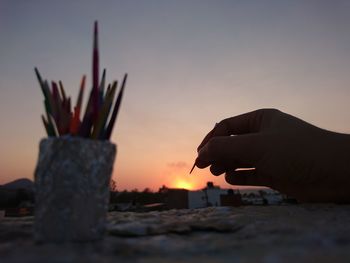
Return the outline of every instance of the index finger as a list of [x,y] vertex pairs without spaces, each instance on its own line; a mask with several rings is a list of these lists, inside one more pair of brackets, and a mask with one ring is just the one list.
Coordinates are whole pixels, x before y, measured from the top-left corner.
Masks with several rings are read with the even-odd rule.
[[254,133],[259,131],[260,123],[258,116],[259,110],[251,112],[245,113],[240,115],[228,118],[225,119],[216,124],[214,128],[208,133],[198,147],[197,150],[198,151],[205,145],[206,145],[209,140],[214,137],[220,136],[241,135],[239,134]]
[[262,136],[256,133],[254,134],[249,134],[234,136],[218,136],[213,138],[206,144],[202,148],[199,152],[196,162],[197,167],[204,168],[210,165],[216,164],[220,164],[226,167],[234,167],[236,164],[245,165],[238,168],[255,167],[256,163],[261,159],[264,154],[264,146],[262,143]]

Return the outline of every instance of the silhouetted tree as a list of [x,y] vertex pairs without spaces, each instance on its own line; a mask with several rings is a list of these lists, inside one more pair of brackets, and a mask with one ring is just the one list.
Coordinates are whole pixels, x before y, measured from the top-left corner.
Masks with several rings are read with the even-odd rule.
[[111,178],[109,186],[110,191],[113,192],[117,192],[117,185],[114,179],[112,178]]
[[146,187],[143,191],[143,193],[151,193],[152,192],[150,188]]
[[167,186],[163,185],[161,186],[163,187],[159,188],[158,193],[166,193],[167,192],[169,188]]

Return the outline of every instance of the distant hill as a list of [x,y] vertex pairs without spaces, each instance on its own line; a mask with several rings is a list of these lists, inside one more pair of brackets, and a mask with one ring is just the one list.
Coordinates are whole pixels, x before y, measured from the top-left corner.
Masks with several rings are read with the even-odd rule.
[[0,188],[4,189],[13,190],[19,189],[34,190],[34,185],[33,181],[30,180],[26,178],[21,178],[23,179],[18,179],[8,183],[1,186],[0,187]]

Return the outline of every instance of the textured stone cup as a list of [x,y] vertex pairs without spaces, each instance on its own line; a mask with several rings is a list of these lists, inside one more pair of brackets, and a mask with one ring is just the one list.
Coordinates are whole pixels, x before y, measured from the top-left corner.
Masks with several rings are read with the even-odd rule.
[[108,210],[109,194],[109,185],[116,153],[116,145],[106,141],[102,141],[86,139],[68,136],[43,139],[40,143],[40,148],[39,157],[35,173],[35,183],[36,193],[35,208],[34,239],[39,242],[93,241],[103,238],[106,226],[106,215]]

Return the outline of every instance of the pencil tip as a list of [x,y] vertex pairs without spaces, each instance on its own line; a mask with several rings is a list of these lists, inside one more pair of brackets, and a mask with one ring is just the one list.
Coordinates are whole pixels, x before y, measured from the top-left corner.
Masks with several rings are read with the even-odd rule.
[[196,165],[196,163],[194,163],[189,173],[190,175],[194,169]]

